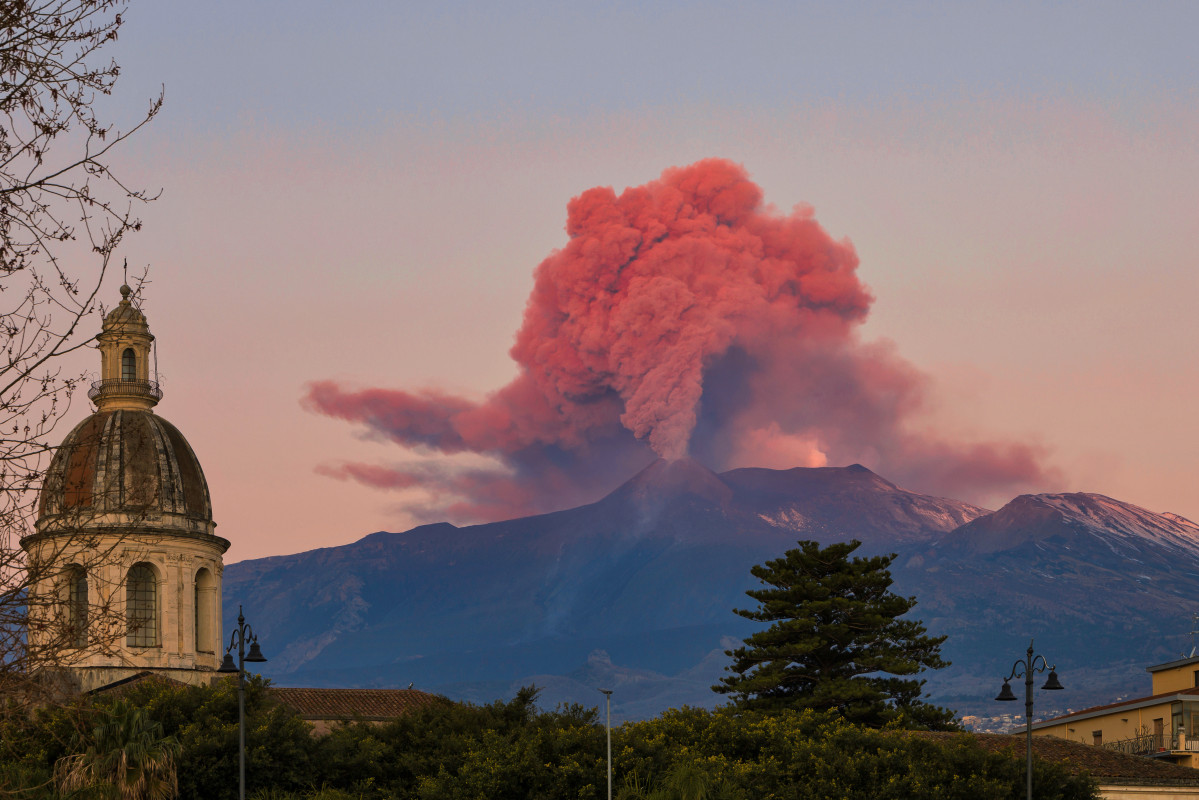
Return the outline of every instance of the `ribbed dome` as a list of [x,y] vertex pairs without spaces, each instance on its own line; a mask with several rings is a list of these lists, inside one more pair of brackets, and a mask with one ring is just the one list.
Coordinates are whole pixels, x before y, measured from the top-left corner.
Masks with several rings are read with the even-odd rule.
[[39,505],[38,531],[129,525],[169,532],[211,534],[214,526],[207,483],[194,452],[177,428],[151,411],[136,409],[99,410],[74,428],[54,455],[47,473]]

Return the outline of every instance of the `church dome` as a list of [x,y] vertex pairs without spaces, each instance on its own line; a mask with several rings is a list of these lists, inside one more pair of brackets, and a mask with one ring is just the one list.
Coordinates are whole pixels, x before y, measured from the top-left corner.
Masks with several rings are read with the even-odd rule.
[[148,322],[144,313],[129,301],[132,291],[128,285],[121,286],[122,301],[110,311],[104,320],[103,327],[110,330],[115,327],[135,329],[148,333]]
[[106,315],[96,342],[101,369],[88,394],[96,410],[72,429],[53,454],[43,480],[34,532],[20,539],[30,570],[30,651],[82,691],[99,690],[145,672],[192,684],[207,685],[222,662],[221,596],[222,558],[231,542],[216,535],[208,486],[196,455],[179,430],[152,410],[161,398],[152,334],[133,290],[123,285],[121,302]]
[[39,505],[38,533],[61,529],[76,530],[117,525],[174,533],[211,534],[214,528],[209,491],[200,464],[187,441],[175,426],[149,410],[124,408],[97,411],[74,428],[56,452],[47,471]]

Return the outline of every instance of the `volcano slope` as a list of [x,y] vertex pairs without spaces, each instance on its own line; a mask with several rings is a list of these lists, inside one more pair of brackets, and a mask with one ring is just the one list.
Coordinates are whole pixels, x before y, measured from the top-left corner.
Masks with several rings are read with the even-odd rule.
[[1144,665],[1177,655],[1199,585],[1199,528],[1182,518],[1154,513],[1098,495],[1039,495],[1018,497],[998,512],[903,490],[863,467],[735,470],[718,475],[694,461],[657,461],[597,503],[548,514],[468,527],[439,523],[400,533],[374,533],[350,545],[231,564],[223,574],[226,628],[244,603],[270,659],[264,672],[282,685],[353,686],[417,686],[461,698],[487,702],[531,681],[546,688],[543,701],[596,703],[596,686],[609,682],[619,690],[613,701],[621,718],[650,716],[668,707],[722,702],[710,689],[728,660],[721,651],[755,628],[731,610],[752,603],[743,593],[756,585],[749,567],[780,555],[800,538],[826,542],[860,539],[863,554],[896,553],[894,590],[920,600],[914,612],[934,634],[950,634],[944,650],[954,666],[928,677],[933,699],[965,713],[997,713],[993,687],[1034,635],[1075,691],[1060,693],[1065,708],[1113,699],[1113,692],[1140,691]]

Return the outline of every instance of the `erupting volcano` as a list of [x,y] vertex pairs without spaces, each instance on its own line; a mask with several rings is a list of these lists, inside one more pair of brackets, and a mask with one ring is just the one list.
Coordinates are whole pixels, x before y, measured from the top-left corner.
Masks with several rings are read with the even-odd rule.
[[406,448],[433,455],[483,454],[499,462],[497,468],[459,468],[447,459],[426,459],[398,466],[347,463],[321,466],[322,473],[383,488],[422,487],[429,498],[416,516],[462,521],[517,516],[591,501],[658,456],[670,460],[691,456],[713,468],[821,466],[861,462],[922,491],[971,498],[1038,487],[1049,479],[1037,448],[1018,442],[957,443],[911,426],[912,414],[921,407],[927,379],[884,342],[863,342],[857,334],[873,299],[857,275],[858,259],[850,242],[834,240],[815,220],[812,208],[801,205],[785,215],[764,204],[762,191],[738,164],[710,159],[664,172],[659,179],[619,193],[607,187],[589,189],[567,204],[567,244],[541,262],[511,354],[520,369],[515,380],[479,401],[435,390],[347,389],[329,381],[311,384],[304,402],[319,413],[366,425]]

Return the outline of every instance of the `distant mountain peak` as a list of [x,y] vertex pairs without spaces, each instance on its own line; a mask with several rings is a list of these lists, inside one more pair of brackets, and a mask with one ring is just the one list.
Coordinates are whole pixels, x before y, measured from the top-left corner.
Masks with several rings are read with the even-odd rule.
[[797,484],[819,492],[857,491],[865,487],[887,491],[905,491],[863,465],[856,463],[845,467],[797,467],[789,469],[772,469],[756,467],[737,468],[720,474],[721,480],[729,484],[734,481],[749,483],[764,491],[778,491],[789,495]]
[[724,504],[731,496],[732,492],[718,475],[695,459],[683,458],[674,460],[658,459],[652,463],[616,490],[611,496],[623,496],[643,500],[652,499],[658,501],[691,495]]
[[871,531],[886,531],[884,542],[924,539],[951,531],[966,522],[990,511],[952,499],[928,496],[902,489],[859,463],[844,467],[799,467],[787,470],[759,468],[741,468],[722,473],[719,479],[733,490],[736,505],[755,509],[761,519],[776,527],[809,537],[872,540]]
[[389,542],[395,537],[405,536],[409,537],[430,534],[445,534],[458,530],[458,527],[449,522],[441,521],[442,522],[426,523],[410,529],[402,533],[383,531],[374,532],[358,540],[355,544],[373,544],[381,542]]
[[1100,494],[1079,492],[1020,495],[995,512],[972,521],[955,532],[954,537],[981,551],[992,552],[1010,549],[1026,543],[1070,536],[1089,535],[1104,540],[1109,548],[1123,542],[1135,546],[1146,541],[1199,555],[1199,525],[1177,515],[1156,513],[1135,505]]

